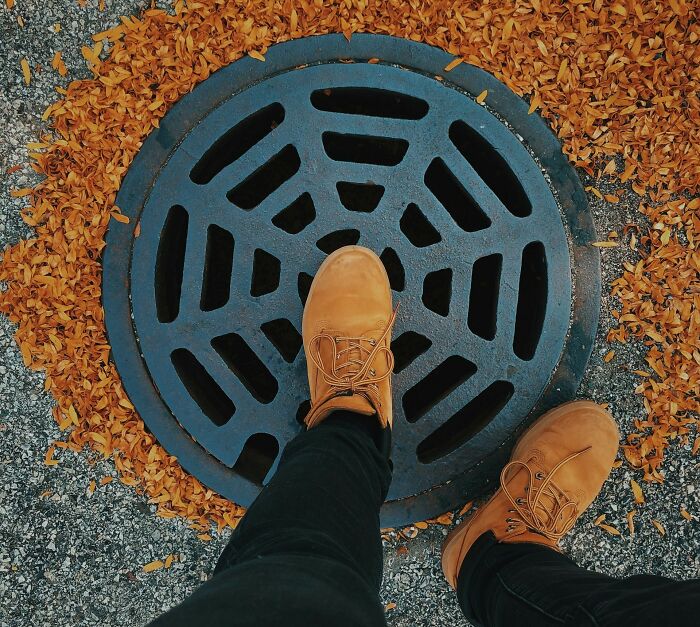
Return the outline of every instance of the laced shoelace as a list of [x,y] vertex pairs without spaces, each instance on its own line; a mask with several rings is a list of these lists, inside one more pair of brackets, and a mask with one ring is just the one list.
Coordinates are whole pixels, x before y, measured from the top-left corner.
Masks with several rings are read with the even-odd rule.
[[[509,462],[502,470],[500,480],[503,492],[513,507],[508,512],[518,516],[505,519],[509,525],[506,530],[510,534],[521,524],[533,531],[557,542],[574,526],[579,513],[577,503],[570,499],[553,481],[554,475],[566,464],[592,448],[588,447],[570,455],[557,464],[548,474],[533,471],[527,462],[516,460]],[[526,497],[514,497],[507,487],[506,478],[511,469],[522,468],[528,472],[528,485],[525,489]]]
[[[381,411],[381,403],[378,384],[390,376],[394,365],[394,358],[391,350],[384,345],[384,341],[390,333],[399,310],[397,305],[379,339],[360,337],[352,337],[332,335],[328,333],[320,333],[313,337],[309,345],[309,356],[322,375],[325,382],[329,387],[329,391],[315,402],[314,408],[337,396],[357,394],[365,397],[377,411]],[[323,341],[331,342],[332,350],[332,363],[327,365],[323,363],[320,349]],[[379,373],[372,367],[380,353],[387,353],[387,369]],[[346,343],[345,347],[340,347],[341,343]]]

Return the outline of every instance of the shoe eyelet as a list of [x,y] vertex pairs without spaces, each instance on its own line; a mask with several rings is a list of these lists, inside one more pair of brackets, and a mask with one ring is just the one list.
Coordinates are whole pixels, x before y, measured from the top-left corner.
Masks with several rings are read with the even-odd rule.
[[525,500],[522,498],[518,498],[517,497],[516,502],[519,505],[523,505],[525,504]]
[[376,344],[376,340],[372,338],[369,339],[369,344],[373,346],[377,345]]
[[537,472],[535,475],[536,479],[541,480],[545,479],[544,478],[544,474],[541,472]]
[[370,374],[371,376],[375,376],[376,374],[376,370],[374,369],[370,369]]

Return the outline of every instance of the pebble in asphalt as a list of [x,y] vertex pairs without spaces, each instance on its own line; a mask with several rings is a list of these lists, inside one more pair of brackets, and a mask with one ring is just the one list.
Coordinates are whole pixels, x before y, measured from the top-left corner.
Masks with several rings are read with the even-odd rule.
[[[49,444],[61,436],[50,414],[52,400],[43,390],[43,375],[26,370],[12,336],[13,326],[0,316],[0,626],[53,625],[141,625],[177,603],[210,576],[214,563],[227,540],[228,532],[202,543],[182,521],[158,519],[144,497],[116,481],[89,492],[89,481],[115,475],[112,463],[84,453],[57,451],[58,467],[47,468],[42,458]],[[635,475],[625,466],[615,470],[596,501],[565,540],[565,549],[581,566],[618,576],[649,572],[679,578],[700,577],[700,529],[697,521],[687,522],[680,515],[681,506],[700,516],[698,463],[687,446],[671,448],[665,467],[667,480],[661,485],[643,485],[648,503],[638,509],[636,536],[628,536],[624,515],[634,507],[629,481]],[[55,50],[62,50],[71,81],[89,75],[79,51],[93,33],[103,30],[147,5],[146,1],[108,0],[106,11],[100,12],[92,1],[83,9],[73,0],[20,0],[11,12],[0,6],[0,173],[17,164],[27,164],[25,145],[42,131],[41,113],[56,97],[54,86],[61,83],[56,73],[48,69]],[[385,577],[381,595],[385,603],[397,604],[386,615],[392,627],[466,625],[439,568],[439,550],[447,528],[432,526],[409,542],[392,541],[385,544]],[[601,359],[609,349],[603,338],[612,321],[608,313],[614,305],[607,296],[602,303],[601,330],[579,395],[609,404],[623,432],[630,430],[632,419],[642,415],[640,401],[632,393],[636,381],[629,371],[643,367],[643,354],[635,343],[616,347],[616,357],[608,364]],[[22,203],[9,197],[8,190],[33,184],[35,178],[29,167],[0,179],[0,249],[32,234],[18,216]],[[590,200],[600,234],[640,220],[633,194],[627,193],[619,204],[610,205],[591,196]],[[603,250],[603,277],[605,286],[618,275],[623,261],[634,256],[623,248]],[[34,75],[30,87],[23,84],[19,63],[22,56],[46,69]],[[171,554],[178,557],[170,569],[145,574],[142,565]],[[603,512],[607,522],[623,531],[616,538],[593,526],[592,521]],[[650,523],[653,518],[662,522],[668,532],[663,538]],[[18,25],[16,16],[24,17],[24,29]],[[62,25],[59,34],[52,27],[56,22]]]

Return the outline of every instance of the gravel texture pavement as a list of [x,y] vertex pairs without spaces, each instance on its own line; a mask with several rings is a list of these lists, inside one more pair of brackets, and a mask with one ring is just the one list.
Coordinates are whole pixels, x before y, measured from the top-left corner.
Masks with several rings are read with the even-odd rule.
[[[111,460],[59,450],[57,467],[44,466],[44,454],[51,442],[62,437],[51,416],[52,399],[43,391],[43,375],[25,370],[8,321],[0,316],[0,626],[69,625],[141,625],[180,601],[210,575],[215,560],[227,541],[228,532],[203,543],[182,521],[157,519],[144,497],[116,481],[100,487],[99,479],[115,475]],[[75,0],[19,0],[11,11],[0,5],[0,249],[32,234],[18,216],[23,202],[9,197],[9,189],[30,186],[36,179],[28,166],[7,176],[7,168],[28,163],[25,146],[42,131],[41,113],[57,97],[53,86],[89,75],[79,48],[89,42],[90,35],[116,23],[120,15],[132,14],[147,5],[145,1],[108,0],[104,12],[91,0],[82,9]],[[597,500],[565,541],[565,548],[580,565],[617,576],[648,572],[680,578],[700,577],[700,525],[681,518],[680,507],[700,516],[700,477],[698,459],[692,457],[688,446],[671,448],[664,468],[667,479],[662,485],[643,485],[648,504],[637,507],[636,536],[629,537],[624,515],[635,506],[629,483],[634,474],[625,465],[615,471]],[[391,626],[465,625],[450,589],[442,579],[439,564],[440,544],[448,528],[433,525],[409,542],[388,541],[385,547],[386,565],[382,599],[393,607],[386,612]],[[644,367],[643,352],[634,343],[615,347],[616,355],[608,364],[602,360],[609,348],[603,337],[613,321],[608,312],[616,305],[606,296],[602,304],[601,331],[579,395],[608,403],[623,432],[629,432],[633,419],[642,415],[641,403],[633,393],[637,377],[630,371]],[[614,206],[590,197],[600,234],[641,221],[633,194],[627,194]],[[619,273],[623,260],[636,258],[631,250],[622,248],[602,250],[604,290]],[[144,564],[169,555],[177,556],[171,568],[149,573],[142,572]],[[70,74],[63,80],[49,66],[55,51],[61,49]],[[594,519],[601,514],[623,533],[617,538],[592,525]],[[25,86],[19,63],[26,56],[32,69],[32,84]],[[658,519],[667,531],[663,537],[650,522]],[[99,482],[95,492],[89,491],[90,480]]]

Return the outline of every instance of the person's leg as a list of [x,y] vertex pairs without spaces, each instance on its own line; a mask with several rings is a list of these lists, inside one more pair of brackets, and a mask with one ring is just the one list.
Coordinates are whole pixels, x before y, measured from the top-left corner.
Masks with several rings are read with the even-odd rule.
[[212,578],[183,603],[155,621],[154,625],[214,624],[263,627],[267,625],[385,625],[384,613],[378,597],[382,574],[382,550],[379,529],[379,510],[389,486],[391,475],[386,453],[389,430],[381,430],[375,418],[336,411],[317,427],[300,435],[287,445],[275,475],[245,515],[220,558]]
[[618,448],[618,431],[612,417],[599,406],[587,401],[578,401],[555,408],[537,421],[519,440],[501,474],[500,488],[488,502],[449,535],[443,547],[442,566],[447,580],[457,591],[459,601],[466,617],[479,627],[551,627],[557,625],[596,627],[621,627],[644,624],[689,625],[700,597],[700,581],[678,582],[660,577],[645,576],[618,579],[581,569],[559,552],[559,542],[598,494],[612,467]]
[[184,625],[203,624],[263,627],[270,625],[326,625],[375,627],[386,623],[378,595],[382,574],[382,550],[379,529],[379,510],[388,490],[391,474],[388,457],[390,429],[392,423],[391,374],[394,362],[390,347],[392,326],[396,317],[388,277],[380,258],[367,248],[348,246],[331,253],[321,265],[309,290],[302,321],[302,334],[306,356],[311,406],[304,421],[309,429],[287,445],[274,478],[250,508],[218,562],[214,578],[183,603],[157,621],[156,625]]
[[585,570],[560,553],[542,545],[525,543],[499,543],[491,532],[485,532],[473,545],[465,557],[458,577],[457,596],[465,616],[475,625],[481,627],[551,627],[564,625],[568,627],[629,627],[648,624],[687,625],[697,622],[697,608],[700,601],[700,580],[681,582],[657,576],[641,575],[620,579]]

